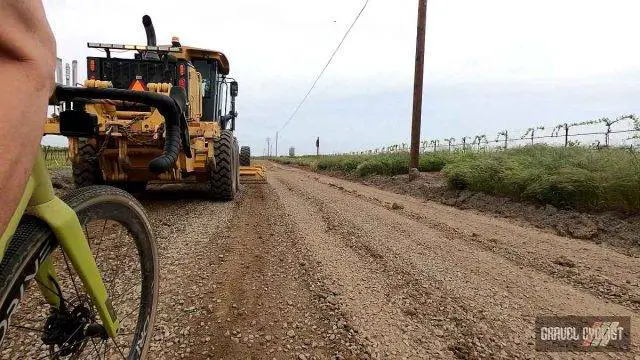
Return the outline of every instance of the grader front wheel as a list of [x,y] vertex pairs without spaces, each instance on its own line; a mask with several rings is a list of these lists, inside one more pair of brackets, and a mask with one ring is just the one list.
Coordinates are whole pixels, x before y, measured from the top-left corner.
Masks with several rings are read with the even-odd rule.
[[212,167],[210,174],[210,190],[214,199],[228,201],[234,199],[238,186],[238,165],[239,163],[237,145],[232,132],[229,130],[223,130],[221,136],[214,140],[214,146],[215,166]]

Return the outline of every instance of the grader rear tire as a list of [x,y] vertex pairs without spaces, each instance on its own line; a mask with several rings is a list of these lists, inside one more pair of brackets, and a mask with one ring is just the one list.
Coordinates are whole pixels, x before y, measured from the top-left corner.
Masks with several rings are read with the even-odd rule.
[[231,130],[223,130],[221,136],[214,139],[214,145],[215,167],[212,168],[210,174],[210,189],[213,199],[227,201],[233,200],[237,191],[237,179],[239,172],[238,165],[238,157],[237,146]]
[[78,148],[77,161],[72,164],[72,171],[74,183],[77,188],[103,184],[103,180],[98,157],[98,149],[95,140],[87,139],[87,140],[78,140]]
[[242,146],[240,150],[240,165],[243,166],[250,166],[250,157],[251,159],[250,151],[250,147],[248,146]]

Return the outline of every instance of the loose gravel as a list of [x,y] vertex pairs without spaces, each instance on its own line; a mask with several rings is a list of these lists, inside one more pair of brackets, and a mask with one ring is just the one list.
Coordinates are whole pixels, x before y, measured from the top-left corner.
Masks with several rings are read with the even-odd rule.
[[[281,165],[268,164],[268,184],[243,186],[237,201],[224,203],[210,201],[205,190],[179,185],[153,187],[139,197],[149,212],[160,247],[161,289],[150,359],[565,359],[604,358],[639,359],[640,307],[640,259],[589,241],[571,239],[496,218]],[[631,315],[632,352],[607,354],[535,353],[533,345],[533,324],[536,315]]]

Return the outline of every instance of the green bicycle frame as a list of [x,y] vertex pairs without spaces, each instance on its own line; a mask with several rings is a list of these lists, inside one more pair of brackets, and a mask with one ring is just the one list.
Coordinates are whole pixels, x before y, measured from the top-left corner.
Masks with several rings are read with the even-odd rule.
[[[49,174],[41,151],[40,151],[22,197],[16,210],[13,214],[7,228],[0,238],[0,259],[4,256],[4,252],[24,213],[36,216],[48,224],[61,247],[79,276],[97,311],[107,333],[111,338],[115,337],[120,326],[88,243],[75,211],[55,195]],[[41,293],[50,305],[58,307],[60,303],[60,297],[50,289],[55,289],[50,279],[57,279],[56,274],[50,258],[42,263],[36,275]]]

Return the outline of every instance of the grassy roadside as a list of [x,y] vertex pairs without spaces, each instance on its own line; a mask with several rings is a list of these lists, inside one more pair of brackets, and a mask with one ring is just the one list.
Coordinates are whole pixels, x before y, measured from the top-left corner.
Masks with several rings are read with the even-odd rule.
[[71,165],[68,158],[68,148],[64,147],[59,147],[43,145],[42,144],[41,148],[44,155],[47,168],[52,169],[68,167]]
[[[409,158],[408,154],[399,154],[361,155],[302,156],[298,157],[284,157],[272,158],[272,160],[284,164],[291,164],[310,167],[312,170],[331,171],[338,171],[346,173],[352,173],[362,177],[370,175],[383,175],[390,176],[406,174],[409,166]],[[436,171],[442,170],[445,165],[451,162],[456,158],[475,156],[474,153],[452,152],[438,152],[432,153],[422,154],[420,158],[419,170],[423,172]]]
[[[493,152],[442,152],[421,154],[419,171],[442,171],[451,188],[476,191],[565,208],[572,208],[585,211],[596,211],[615,210],[630,213],[640,212],[640,161],[636,154],[625,149],[609,149],[595,150],[578,147],[559,148],[540,145]],[[375,174],[389,176],[405,174],[409,164],[408,154],[383,154],[381,155],[305,156],[292,158],[280,157],[272,160],[285,164],[294,164],[308,167],[313,170],[336,171],[353,174],[362,177]]]

